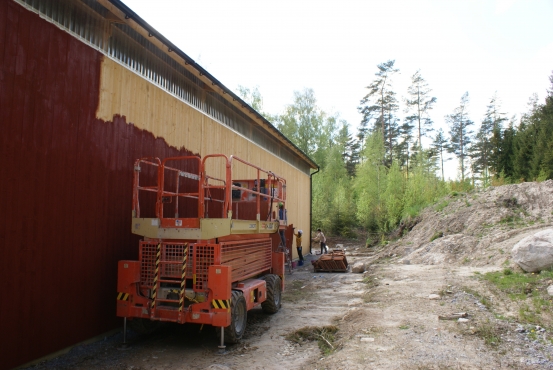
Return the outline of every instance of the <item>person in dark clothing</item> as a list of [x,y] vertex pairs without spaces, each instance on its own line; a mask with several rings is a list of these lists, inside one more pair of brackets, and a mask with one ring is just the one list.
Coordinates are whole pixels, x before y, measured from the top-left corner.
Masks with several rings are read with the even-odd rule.
[[298,230],[298,232],[294,234],[296,237],[296,244],[300,265],[303,264],[304,258],[303,259],[302,248],[302,236],[303,232],[302,230]]

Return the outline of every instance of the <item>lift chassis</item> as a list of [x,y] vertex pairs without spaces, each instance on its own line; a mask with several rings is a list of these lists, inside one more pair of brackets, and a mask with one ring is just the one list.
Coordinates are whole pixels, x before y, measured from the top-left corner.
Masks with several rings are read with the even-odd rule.
[[[135,161],[134,169],[131,233],[144,237],[139,243],[138,260],[124,260],[118,262],[117,315],[137,331],[146,332],[153,330],[162,322],[207,324],[216,327],[223,348],[225,343],[237,343],[245,332],[247,312],[258,305],[267,313],[276,313],[281,305],[281,293],[284,288],[285,233],[290,234],[292,227],[286,223],[286,180],[270,171],[264,170],[237,157],[214,154],[202,158],[195,156],[174,157],[161,160],[157,158],[142,158]],[[250,178],[234,179],[233,172],[249,174]]]

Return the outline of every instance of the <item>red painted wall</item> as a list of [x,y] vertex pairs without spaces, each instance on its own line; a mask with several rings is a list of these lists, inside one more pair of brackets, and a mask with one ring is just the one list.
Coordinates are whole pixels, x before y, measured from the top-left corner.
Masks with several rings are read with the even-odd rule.
[[101,54],[31,12],[8,0],[0,0],[0,279],[2,283],[0,303],[0,330],[3,339],[0,348],[0,368],[7,369],[23,364],[120,326],[121,322],[115,316],[117,260],[137,258],[138,238],[130,234],[132,171],[134,158],[146,156],[162,157],[192,154],[183,149],[170,148],[165,141],[126,123],[124,117],[114,117],[113,122],[104,122],[94,118],[98,103]]

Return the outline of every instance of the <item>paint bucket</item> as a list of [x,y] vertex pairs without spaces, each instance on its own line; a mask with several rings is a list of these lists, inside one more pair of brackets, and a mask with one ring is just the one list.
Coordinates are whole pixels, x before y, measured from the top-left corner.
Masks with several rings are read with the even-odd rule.
[[297,266],[297,262],[296,261],[292,261],[292,268],[296,268]]

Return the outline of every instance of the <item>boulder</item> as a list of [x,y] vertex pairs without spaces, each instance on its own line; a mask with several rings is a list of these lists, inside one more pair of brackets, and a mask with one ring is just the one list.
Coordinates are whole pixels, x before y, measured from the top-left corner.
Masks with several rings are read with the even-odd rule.
[[354,263],[352,267],[352,272],[355,273],[363,273],[365,270],[365,263],[361,261],[358,261]]
[[513,260],[526,272],[538,272],[545,269],[551,268],[553,265],[553,229],[547,229],[530,236],[526,237],[518,242],[513,248],[512,253]]

